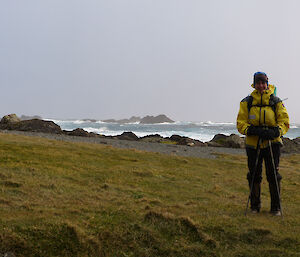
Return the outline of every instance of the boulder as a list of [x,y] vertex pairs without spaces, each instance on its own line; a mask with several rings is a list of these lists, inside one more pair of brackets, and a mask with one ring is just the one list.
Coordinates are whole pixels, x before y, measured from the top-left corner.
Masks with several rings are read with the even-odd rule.
[[241,137],[235,134],[231,134],[226,140],[227,144],[228,147],[235,148],[245,148],[245,138],[243,137]]
[[72,136],[76,136],[89,137],[98,137],[99,135],[95,133],[91,132],[88,132],[81,128],[77,128],[71,131],[64,131],[63,130],[64,134]]
[[281,148],[281,152],[284,153],[300,153],[300,148],[299,139],[295,138],[297,139],[292,140],[288,138],[283,137],[282,139],[283,141],[283,147]]
[[0,124],[7,124],[20,122],[22,120],[15,114],[8,114],[10,115],[6,115],[1,119]]
[[172,135],[169,139],[172,141],[174,141],[179,145],[197,146],[206,146],[207,144],[202,142],[198,140],[192,139],[191,138],[178,135]]
[[210,141],[205,143],[208,145],[206,146],[213,147],[223,147],[223,145],[216,142]]
[[139,139],[134,133],[130,132],[124,132],[120,135],[116,136],[117,139],[123,140],[138,141]]
[[18,122],[4,124],[0,124],[0,129],[11,130],[22,131],[39,132],[48,133],[61,134],[62,132],[61,127],[56,124],[52,121],[46,121],[37,119],[33,119],[31,120],[26,120]]
[[223,134],[216,134],[211,141],[208,142],[215,142],[222,145],[222,143],[226,140],[227,136]]
[[163,141],[164,139],[163,137],[158,134],[153,134],[155,135],[148,135],[140,138],[141,141],[146,142],[152,142],[159,143]]
[[159,115],[155,117],[153,116],[146,116],[140,120],[140,124],[149,124],[166,123],[174,123],[174,121],[170,119],[165,115],[161,114],[163,115]]
[[245,139],[235,134],[231,134],[230,136],[227,136],[223,134],[216,134],[213,139],[209,142],[208,143],[209,146],[219,146],[233,148],[245,148]]

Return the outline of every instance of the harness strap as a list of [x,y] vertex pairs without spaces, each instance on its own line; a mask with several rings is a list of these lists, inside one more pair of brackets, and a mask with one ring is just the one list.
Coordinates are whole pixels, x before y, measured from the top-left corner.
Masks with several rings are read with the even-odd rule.
[[270,106],[274,112],[276,117],[276,107],[277,103],[282,102],[282,100],[278,97],[273,94],[270,95],[269,103],[268,105],[264,105],[258,104],[254,105],[252,104],[253,100],[253,97],[250,95],[243,99],[242,101],[246,101],[247,103],[248,112],[250,112],[250,109],[253,107],[251,106],[264,107]]

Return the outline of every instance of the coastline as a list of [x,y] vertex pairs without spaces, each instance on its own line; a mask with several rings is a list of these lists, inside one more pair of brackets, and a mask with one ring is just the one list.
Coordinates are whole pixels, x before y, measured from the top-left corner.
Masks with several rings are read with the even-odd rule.
[[48,133],[6,130],[1,130],[0,133],[13,134],[18,135],[38,137],[69,142],[92,143],[97,144],[101,144],[110,146],[118,148],[129,149],[133,149],[150,152],[155,152],[168,155],[189,157],[204,158],[215,159],[218,154],[230,154],[245,155],[245,149],[241,148],[234,148],[220,147],[206,146],[202,147],[182,145],[168,144],[159,143],[153,142],[146,142],[126,140],[122,140],[106,138],[74,136],[70,135]]

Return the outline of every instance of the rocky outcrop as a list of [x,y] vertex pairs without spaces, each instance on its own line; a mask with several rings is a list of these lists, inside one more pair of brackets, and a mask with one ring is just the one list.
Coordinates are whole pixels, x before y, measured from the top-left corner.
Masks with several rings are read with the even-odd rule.
[[116,138],[122,140],[138,141],[139,139],[134,133],[130,132],[123,132],[122,134],[115,137]]
[[235,134],[231,134],[227,139],[226,142],[227,140],[227,147],[236,148],[245,148],[245,138],[243,137],[241,137]]
[[159,143],[160,143],[166,139],[158,134],[153,134],[155,135],[148,135],[140,138],[140,141],[146,142]]
[[125,124],[126,123],[133,123],[140,122],[141,119],[142,118],[133,116],[129,119],[123,119],[116,121],[119,123]]
[[6,115],[1,119],[0,124],[7,124],[19,122],[22,120],[15,114],[8,114],[10,115]]
[[300,153],[300,142],[299,138],[294,139],[292,140],[288,138],[285,138],[284,136],[283,141],[283,147],[281,148],[281,152],[284,153]]
[[0,129],[11,130],[23,131],[40,132],[48,133],[61,134],[62,132],[61,128],[58,125],[51,121],[46,121],[37,119],[34,119],[30,120],[26,120],[17,122],[5,123],[1,123],[0,125]]
[[[214,136],[214,137],[211,141],[207,142],[208,147],[209,146],[219,147],[238,148],[245,148],[245,138],[243,137],[239,137],[238,135],[232,134],[229,136],[227,136],[223,134],[218,134]],[[281,152],[284,153],[300,153],[300,139],[298,138],[292,140],[284,137],[283,140],[283,147],[281,148]]]
[[129,119],[120,119],[118,120],[114,119],[110,119],[102,120],[102,122],[113,123],[119,123],[123,124],[130,123],[151,124],[164,123],[174,123],[174,121],[169,118],[165,115],[161,114],[163,115],[153,116],[146,116],[142,118],[134,116],[133,116]]
[[[75,129],[72,131],[62,131],[58,125],[51,121],[46,121],[38,119],[26,120],[20,120],[15,114],[11,114],[3,117],[0,122],[0,129],[5,130],[27,131],[32,132],[39,132],[57,134],[64,134],[73,136],[92,137],[99,137],[124,140],[137,141],[161,143],[174,143],[178,145],[197,146],[212,146],[217,147],[240,148],[245,148],[245,138],[234,134],[227,136],[223,134],[217,134],[210,142],[204,143],[198,140],[193,139],[186,137],[178,135],[174,135],[165,138],[157,134],[145,136],[140,138],[131,132],[125,132],[120,135],[116,136],[106,136],[97,134],[92,132],[88,132],[80,128]],[[282,153],[300,153],[300,137],[292,140],[288,138],[283,138],[283,142]]]
[[193,139],[186,137],[178,135],[172,135],[169,139],[172,141],[174,141],[179,145],[197,146],[207,146],[207,144],[202,142],[198,140]]
[[208,146],[215,146],[234,148],[245,148],[245,139],[235,134],[231,134],[230,136],[227,136],[223,134],[218,134],[214,136],[214,137],[209,143],[208,141]]
[[149,124],[166,123],[174,123],[174,121],[169,118],[165,115],[161,114],[163,115],[154,116],[156,117],[152,116],[147,116],[143,118],[140,120],[140,124]]
[[122,123],[120,124],[133,123],[140,122],[141,118],[139,117],[133,116],[129,119],[122,119],[118,120],[112,119],[102,120],[102,122],[113,123]]
[[79,128],[77,128],[71,131],[63,131],[64,134],[72,136],[76,136],[89,137],[101,137],[100,135],[92,132],[88,132],[83,129]]
[[207,142],[208,146],[221,147],[222,147],[224,143],[226,140],[227,136],[223,134],[216,134],[211,141]]

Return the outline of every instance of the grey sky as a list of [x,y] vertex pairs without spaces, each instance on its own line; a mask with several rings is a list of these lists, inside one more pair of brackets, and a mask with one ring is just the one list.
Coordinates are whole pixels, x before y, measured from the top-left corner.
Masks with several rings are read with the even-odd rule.
[[0,116],[13,113],[55,118],[128,118],[133,115],[139,116],[165,114],[174,120],[191,121],[235,121],[239,106],[239,101],[250,93],[253,73],[257,71],[264,71],[268,74],[270,83],[276,85],[279,98],[289,98],[285,103],[292,122],[300,123],[300,90],[299,84],[300,36],[299,32],[300,16],[300,1],[294,0],[247,0],[213,0],[207,1],[193,0],[49,0],[0,0],[0,85],[1,89]]

